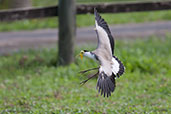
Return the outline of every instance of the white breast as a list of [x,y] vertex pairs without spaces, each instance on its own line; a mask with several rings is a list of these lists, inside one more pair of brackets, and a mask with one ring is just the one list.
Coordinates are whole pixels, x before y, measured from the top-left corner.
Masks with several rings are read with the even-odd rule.
[[84,56],[85,56],[94,60],[96,60],[95,56],[91,53],[89,52],[84,52]]

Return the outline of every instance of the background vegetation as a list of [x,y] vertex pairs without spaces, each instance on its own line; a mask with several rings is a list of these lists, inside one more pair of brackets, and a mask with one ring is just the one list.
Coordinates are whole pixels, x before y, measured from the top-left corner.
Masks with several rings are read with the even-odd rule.
[[[167,11],[160,11],[146,12],[128,13],[110,14],[102,14],[102,15],[109,24],[114,24],[133,23],[149,22],[156,21],[166,21],[171,20],[171,11],[169,10],[165,10]],[[0,31],[8,31],[27,30],[41,29],[48,28],[57,28],[58,26],[58,18],[54,17],[53,18],[35,19],[30,20],[26,20],[10,22],[1,22],[0,25]],[[77,27],[93,26],[94,24],[94,15],[88,14],[86,15],[77,15]],[[52,0],[33,0],[33,6],[35,7],[48,6],[52,5],[57,4],[57,0],[56,1]],[[90,1],[84,0],[78,0],[77,3],[90,3]],[[92,0],[92,2],[104,2],[104,0]],[[106,2],[110,1],[117,2],[119,1],[117,0],[107,0]],[[131,1],[129,0],[124,0],[123,2],[127,1]],[[137,0],[135,1],[139,1],[141,0]],[[152,1],[156,1],[158,0],[154,0]],[[112,16],[112,21],[111,19]],[[1,8],[1,4],[0,6]]]
[[[171,20],[171,11],[167,10],[169,11],[164,11],[146,12],[128,13],[110,14],[101,14],[104,19],[110,24],[115,24],[138,23],[145,22],[162,21],[167,21]],[[8,31],[29,30],[39,29],[48,28],[57,28],[58,26],[58,19],[55,17],[51,18],[39,19],[26,20],[11,22],[1,22],[0,25],[0,31]],[[77,15],[77,27],[93,26],[94,24],[94,15],[90,14],[86,14],[88,15]]]
[[[121,2],[121,3],[124,2],[122,3],[129,2],[141,2],[156,1],[162,1],[160,0],[76,0],[77,3],[97,3],[112,2],[116,3]],[[37,7],[48,6],[52,6],[59,3],[57,2],[60,0],[32,0],[32,3],[33,7]],[[4,9],[8,8],[8,4],[9,0],[0,0],[0,9]],[[164,1],[168,1],[166,0],[161,0]]]
[[[117,86],[115,91],[110,98],[104,98],[100,96],[95,88],[96,86],[96,79],[90,81],[83,86],[78,83],[87,78],[86,75],[81,75],[77,73],[80,71],[89,68],[96,67],[97,65],[94,61],[84,58],[82,62],[79,58],[76,58],[75,62],[69,66],[63,67],[59,66],[55,67],[56,49],[45,49],[37,51],[31,50],[27,52],[23,52],[1,56],[0,57],[0,113],[4,112],[17,113],[15,112],[22,113],[24,112],[29,113],[101,113],[155,113],[171,113],[171,93],[170,89],[171,85],[171,60],[170,62],[171,54],[171,35],[169,35],[160,39],[154,37],[146,40],[124,41],[116,41],[115,53],[123,62],[126,68],[125,74],[116,80]],[[93,49],[90,45],[88,48],[86,46],[82,49]],[[79,47],[75,53],[77,54],[81,50]]]

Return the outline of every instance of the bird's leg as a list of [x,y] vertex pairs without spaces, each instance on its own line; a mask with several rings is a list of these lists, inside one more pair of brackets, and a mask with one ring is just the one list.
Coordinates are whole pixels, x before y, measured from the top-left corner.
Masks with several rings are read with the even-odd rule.
[[99,67],[95,68],[89,69],[82,71],[78,72],[82,74],[83,74],[89,71],[99,69]]
[[84,84],[89,80],[93,78],[94,77],[95,77],[99,74],[99,70],[97,73],[93,74],[94,75],[87,77],[89,78],[85,80],[80,83],[81,84],[83,85]]

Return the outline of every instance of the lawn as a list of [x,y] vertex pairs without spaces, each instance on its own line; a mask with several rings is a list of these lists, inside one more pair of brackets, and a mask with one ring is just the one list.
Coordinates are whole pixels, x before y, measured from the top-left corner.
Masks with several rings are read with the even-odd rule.
[[[111,114],[116,113],[136,113],[140,114],[145,113],[152,114],[171,113],[171,73],[171,60],[170,62],[171,54],[171,35],[167,35],[166,37],[160,39],[155,37],[143,40],[134,40],[116,41],[115,54],[124,64],[126,68],[125,74],[116,80],[116,89],[110,98],[104,98],[100,96],[95,88],[96,86],[96,79],[91,80],[83,86],[79,84],[82,80],[86,79],[86,75],[80,75],[78,71],[98,66],[95,62],[87,58],[80,60],[80,58],[76,58],[74,63],[68,66],[56,66],[56,55],[57,50],[55,49],[30,50],[26,52],[21,51],[17,53],[0,56],[0,113],[36,113],[34,114],[43,113],[58,113],[63,114],[70,113],[75,114],[90,113],[94,114],[109,113]],[[84,47],[77,47],[75,54],[78,54],[81,49],[93,49],[93,46],[86,46]]]
[[[170,21],[171,19],[171,10],[167,10],[163,11],[159,11],[141,12],[128,13],[108,14],[101,14],[109,24],[116,24],[135,23],[151,22],[158,21]],[[40,29],[53,28],[57,28],[58,26],[58,18],[56,17],[53,17],[49,18],[37,19],[25,20],[10,22],[0,22],[0,32],[5,31],[11,31],[30,30]],[[87,14],[83,15],[77,15],[76,19],[77,25],[77,27],[81,27],[92,26],[94,25],[94,15],[90,14]],[[52,5],[57,4],[57,0],[54,4],[54,1],[50,0],[40,0],[33,0],[33,6],[36,7],[48,6]],[[87,3],[102,2],[105,0],[95,0],[91,2],[89,1],[91,0],[77,0],[77,3]],[[118,2],[118,0],[117,0],[108,0],[105,2],[111,2],[109,1]],[[122,2],[126,2],[131,0],[122,0]],[[139,0],[133,0],[136,1],[141,1]],[[155,1],[159,1],[157,0],[152,0]]]
[[[167,11],[163,11],[145,12],[126,13],[110,14],[101,14],[104,19],[110,24],[118,24],[135,23],[151,22],[158,21],[170,21],[171,19],[171,10],[165,10]],[[10,22],[1,22],[0,25],[0,31],[11,31],[28,30],[40,29],[51,28],[57,28],[58,26],[58,18],[54,17],[52,18],[38,19],[26,20]],[[77,27],[81,27],[92,26],[94,25],[94,15],[90,14],[85,14],[87,15],[77,15]]]
[[[81,3],[104,3],[109,2],[107,3],[111,2],[114,3],[118,3],[133,2],[147,2],[154,1],[152,2],[161,1],[169,1],[167,0],[75,0],[77,4],[78,2],[78,4]],[[59,0],[32,0],[32,2],[33,6],[37,7],[42,6],[50,6],[55,4],[59,4],[58,3]]]
[[[76,0],[76,3],[98,3],[111,2],[115,3],[122,2],[120,3],[129,2],[142,2],[157,1],[168,1],[166,0]],[[32,6],[37,7],[47,6],[51,6],[59,3],[57,2],[60,0],[31,0],[32,2]],[[0,9],[4,9],[8,8],[8,3],[11,1],[9,0],[4,0],[6,1],[0,0]]]

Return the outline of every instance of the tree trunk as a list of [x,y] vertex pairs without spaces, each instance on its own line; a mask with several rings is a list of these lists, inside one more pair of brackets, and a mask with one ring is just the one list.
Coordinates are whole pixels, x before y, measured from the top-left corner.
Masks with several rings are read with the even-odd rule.
[[74,59],[74,42],[76,30],[76,11],[75,0],[59,0],[59,18],[59,50],[58,59],[58,63],[62,65],[67,65],[71,63]]
[[31,0],[9,0],[9,4],[10,8],[22,8],[31,7],[32,5],[32,4]]

